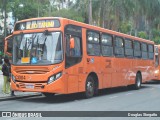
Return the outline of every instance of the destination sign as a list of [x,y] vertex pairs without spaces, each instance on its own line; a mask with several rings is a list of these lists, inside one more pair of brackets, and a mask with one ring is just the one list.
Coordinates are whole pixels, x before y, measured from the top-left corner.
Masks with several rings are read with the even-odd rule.
[[60,23],[59,20],[55,20],[51,19],[53,20],[36,20],[24,22],[17,23],[15,26],[15,30],[14,28],[15,31],[20,30],[37,29],[46,28],[53,28],[51,27],[56,28],[60,27]]

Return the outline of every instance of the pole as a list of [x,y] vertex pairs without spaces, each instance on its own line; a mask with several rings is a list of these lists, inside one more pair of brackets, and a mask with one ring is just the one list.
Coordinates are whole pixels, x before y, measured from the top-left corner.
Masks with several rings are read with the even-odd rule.
[[6,18],[7,17],[6,8],[7,0],[3,0],[4,4],[4,39],[7,35],[6,27],[7,29],[6,21],[7,23]]

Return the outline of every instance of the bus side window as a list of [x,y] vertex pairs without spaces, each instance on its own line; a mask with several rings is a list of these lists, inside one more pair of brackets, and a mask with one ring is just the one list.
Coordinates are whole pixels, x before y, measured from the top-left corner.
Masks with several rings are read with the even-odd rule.
[[[80,57],[82,54],[81,45],[80,38],[78,37],[74,37],[75,42],[74,40],[75,46],[74,48],[70,48],[70,38],[71,37],[67,36],[66,41],[66,55],[72,57]],[[72,35],[72,37],[73,37],[73,36]]]
[[120,57],[124,57],[124,43],[123,38],[119,37],[115,37],[114,44],[114,50],[115,56]]
[[102,55],[105,56],[113,56],[113,39],[112,35],[106,34],[102,34],[101,39],[101,45]]
[[148,59],[148,55],[147,44],[145,43],[141,43],[142,53],[142,58],[144,59]]
[[[65,41],[66,39],[66,68],[67,68],[76,64],[80,62],[82,58],[82,42],[81,38],[76,36],[67,35],[64,37],[66,37]],[[74,37],[74,48],[70,48],[70,37]]]
[[132,58],[133,56],[133,44],[132,40],[127,38],[126,40],[125,38],[125,56],[129,58]]
[[[148,55],[149,59],[154,59],[154,49],[153,45],[149,44],[148,47]],[[158,51],[157,50],[157,52],[158,52]]]
[[98,32],[92,31],[87,31],[87,54],[89,55],[96,56],[100,56],[100,34]]
[[74,40],[75,45],[74,48],[71,49],[72,54],[71,55],[75,57],[80,57],[82,55],[81,52],[81,44],[80,46],[81,42],[80,44],[80,38],[78,37],[74,37],[75,42]]
[[137,58],[141,58],[141,51],[140,42],[136,41],[134,41],[134,57]]

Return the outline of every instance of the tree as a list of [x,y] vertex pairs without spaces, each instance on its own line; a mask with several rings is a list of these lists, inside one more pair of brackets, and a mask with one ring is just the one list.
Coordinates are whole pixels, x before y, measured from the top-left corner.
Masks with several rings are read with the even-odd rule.
[[[132,35],[138,36],[138,33],[142,31],[143,32],[148,34],[147,38],[153,38],[153,39],[158,36],[154,34],[153,29],[160,30],[160,0],[75,0],[75,3],[71,0],[36,0],[8,0],[8,10],[12,11],[15,18],[18,18],[18,20],[34,17],[56,16],[65,17],[71,19],[77,20],[82,22],[89,23],[90,18],[92,18],[92,24],[102,27],[117,31],[126,33],[130,34],[134,32]],[[0,5],[1,12],[3,9],[3,5],[1,4]],[[19,4],[23,4],[23,8],[20,8]],[[5,0],[0,0],[1,3],[4,1]],[[65,5],[67,6],[65,10]],[[52,5],[50,2],[52,1]]]
[[89,23],[89,19],[88,10],[88,2],[89,4],[88,0],[82,1],[84,0],[76,0],[75,3],[75,4],[72,9],[74,9],[77,13],[77,14],[82,16],[84,19],[84,21],[82,22]]
[[142,31],[141,30],[138,34],[138,37],[142,38],[147,39],[147,35],[146,32]]
[[[35,2],[34,0],[24,0],[26,1],[19,0],[15,0],[13,1],[12,1],[8,3],[8,7],[10,8],[10,11],[12,11],[14,16],[17,21],[17,19],[19,20],[31,18],[39,16],[44,16],[44,12],[49,10],[46,10],[46,5],[49,4],[49,1],[40,0],[39,2]],[[21,5],[23,6],[20,6]]]
[[71,9],[67,10],[66,9],[63,9],[59,10],[52,12],[52,16],[61,17],[62,17],[74,20],[81,22],[85,21],[84,20],[84,18],[83,17],[78,15],[77,12],[76,12]]

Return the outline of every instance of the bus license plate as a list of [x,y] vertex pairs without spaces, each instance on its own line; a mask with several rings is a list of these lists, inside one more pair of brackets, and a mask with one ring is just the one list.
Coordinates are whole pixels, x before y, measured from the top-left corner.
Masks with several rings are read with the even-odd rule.
[[26,88],[30,89],[34,89],[34,85],[32,84],[25,84]]

